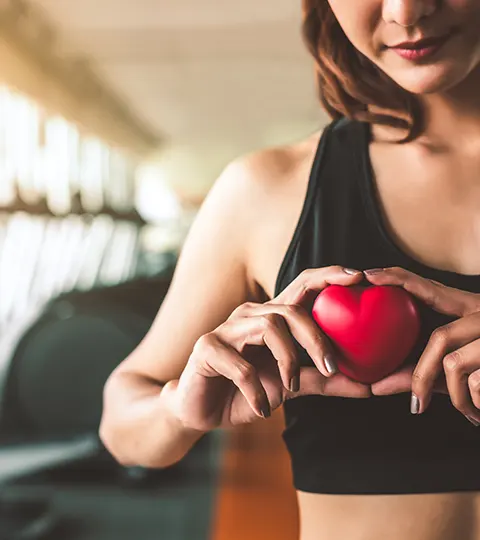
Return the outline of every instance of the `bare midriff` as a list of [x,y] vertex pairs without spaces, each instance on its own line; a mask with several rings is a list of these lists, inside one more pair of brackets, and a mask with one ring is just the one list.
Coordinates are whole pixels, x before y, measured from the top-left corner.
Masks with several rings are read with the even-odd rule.
[[327,495],[298,492],[301,528],[299,540],[475,540],[480,539],[480,492],[401,495]]

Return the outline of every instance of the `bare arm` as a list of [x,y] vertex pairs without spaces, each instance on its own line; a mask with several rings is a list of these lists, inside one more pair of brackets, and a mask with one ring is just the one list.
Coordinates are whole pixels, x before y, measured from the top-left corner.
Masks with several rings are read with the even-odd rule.
[[256,225],[251,214],[251,200],[255,174],[248,161],[243,160],[231,164],[218,179],[201,208],[183,246],[170,287],[150,331],[139,345],[111,375],[104,389],[104,406],[99,435],[107,448],[118,461],[126,465],[139,465],[149,467],[165,467],[181,459],[204,433],[187,429],[176,420],[170,409],[172,393],[198,339],[225,321],[236,307],[247,301],[254,300],[255,293],[246,268],[246,243],[249,231]]

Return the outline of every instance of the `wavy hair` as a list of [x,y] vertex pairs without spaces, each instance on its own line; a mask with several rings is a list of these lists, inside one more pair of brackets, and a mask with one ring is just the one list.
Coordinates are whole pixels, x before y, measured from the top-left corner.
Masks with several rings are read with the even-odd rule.
[[423,111],[419,98],[401,87],[354,47],[343,31],[330,7],[328,0],[302,0],[303,7],[302,36],[307,47],[314,59],[319,97],[322,104],[332,119],[346,117],[360,121],[385,125],[407,130],[408,136],[400,142],[407,142],[416,138],[423,130]]

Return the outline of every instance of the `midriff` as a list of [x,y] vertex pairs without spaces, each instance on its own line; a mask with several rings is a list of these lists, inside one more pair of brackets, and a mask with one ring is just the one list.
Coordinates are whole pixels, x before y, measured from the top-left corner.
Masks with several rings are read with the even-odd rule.
[[301,528],[300,540],[480,540],[480,492],[402,495],[329,495],[298,492]]

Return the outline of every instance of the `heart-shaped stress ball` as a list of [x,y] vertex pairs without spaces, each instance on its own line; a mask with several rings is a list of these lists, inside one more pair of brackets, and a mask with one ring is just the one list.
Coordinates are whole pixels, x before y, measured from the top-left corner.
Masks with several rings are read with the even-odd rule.
[[312,311],[313,318],[323,331],[328,336],[339,351],[337,362],[340,371],[353,380],[367,384],[371,384],[380,380],[399,368],[412,350],[419,336],[421,322],[419,312],[413,297],[402,288],[395,286],[350,286],[330,285],[319,294],[315,301]]

